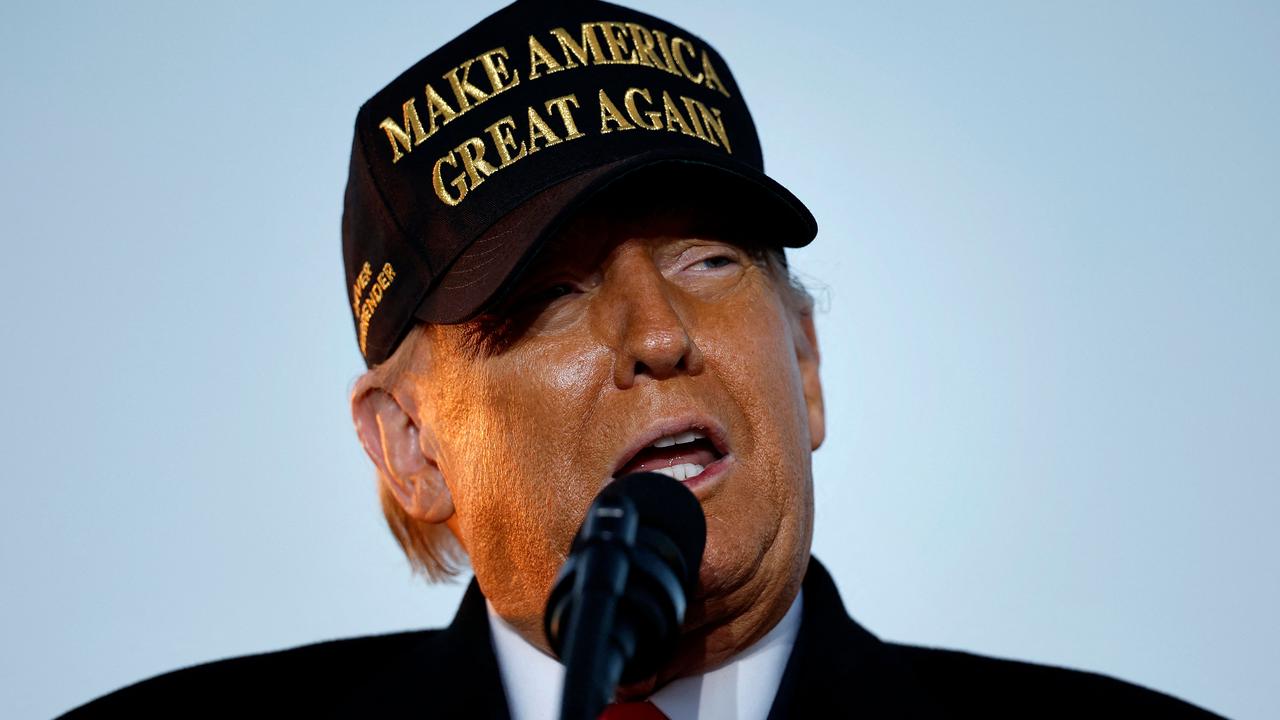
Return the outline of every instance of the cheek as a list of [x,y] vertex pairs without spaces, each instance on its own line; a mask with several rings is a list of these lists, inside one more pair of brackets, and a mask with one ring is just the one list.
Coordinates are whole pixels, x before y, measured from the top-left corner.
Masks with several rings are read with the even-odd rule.
[[[726,526],[726,536],[750,536],[770,545],[789,523],[803,525],[812,476],[808,446],[808,414],[787,311],[770,289],[727,307],[703,325],[705,341],[701,342],[709,366],[747,427],[739,435],[739,458],[751,481],[741,485],[741,492],[726,493],[721,509],[717,509]],[[755,520],[750,532],[742,527],[740,517]]]
[[714,365],[717,376],[750,427],[745,439],[752,445],[744,450],[785,464],[769,470],[802,470],[808,463],[808,414],[787,311],[770,290],[728,307],[726,312],[717,314],[703,343],[708,363]]
[[489,598],[509,617],[540,612],[543,601],[577,526],[573,519],[582,517],[594,493],[575,472],[591,420],[600,364],[597,357],[582,352],[580,341],[575,355],[560,346],[543,344],[536,353],[514,348],[502,355],[481,360],[479,369],[453,379],[447,416],[450,451],[440,464],[453,492],[459,527],[469,550],[473,567]]
[[584,441],[588,443],[595,434],[583,434],[583,429],[591,426],[601,385],[608,374],[608,361],[604,352],[585,349],[586,343],[579,340],[564,340],[519,348],[493,362],[483,381],[483,412],[491,418],[502,444],[528,462],[556,470],[567,469]]
[[449,455],[445,471],[477,481],[459,490],[464,496],[488,488],[517,489],[511,484],[546,471],[557,471],[572,458],[565,454],[589,410],[599,363],[581,352],[574,357],[554,346],[543,346],[536,352],[515,349],[498,356],[477,360],[469,372],[458,372],[443,380],[438,398],[444,435],[448,437]]
[[581,348],[563,343],[558,343],[544,352],[539,352],[533,357],[525,358],[522,362],[522,376],[534,378],[541,387],[541,396],[559,403],[564,399],[580,403],[588,396],[593,395],[602,375],[607,372],[608,359],[602,348],[594,352],[584,352]]
[[793,564],[808,545],[807,534],[811,525],[811,468],[807,436],[808,418],[787,310],[773,300],[772,291],[735,303],[711,322],[703,323],[704,337],[700,344],[705,353],[709,369],[736,410],[741,424],[735,437],[740,477],[704,506],[708,513],[709,541],[703,581],[710,587],[733,587],[758,573],[761,567]]

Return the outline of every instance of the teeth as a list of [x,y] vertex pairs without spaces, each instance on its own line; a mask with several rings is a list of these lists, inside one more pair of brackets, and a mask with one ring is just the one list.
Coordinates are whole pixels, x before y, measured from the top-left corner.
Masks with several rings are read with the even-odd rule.
[[673,445],[687,443],[706,438],[704,434],[694,431],[687,431],[678,434],[661,438],[652,443],[650,447],[660,448],[669,447]]
[[662,474],[682,482],[703,472],[704,466],[692,463],[683,463],[668,467],[655,469],[651,471]]

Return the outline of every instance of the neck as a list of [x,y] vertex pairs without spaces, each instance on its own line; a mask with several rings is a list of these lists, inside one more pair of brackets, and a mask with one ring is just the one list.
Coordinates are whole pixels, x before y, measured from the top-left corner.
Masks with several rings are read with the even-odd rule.
[[[704,602],[690,606],[690,616],[675,655],[658,673],[649,678],[622,686],[618,690],[618,699],[624,701],[644,698],[676,679],[704,674],[730,662],[746,650],[753,647],[769,634],[779,630],[779,623],[790,614],[794,616],[794,627],[780,628],[794,635],[799,622],[798,585],[788,591],[774,595],[772,602],[758,602],[749,606],[742,612],[728,616],[718,613]],[[709,620],[718,617],[727,618],[720,621]]]
[[[803,599],[797,596],[778,622],[754,643],[731,653],[721,661],[709,661],[707,652],[693,657],[679,656],[656,677],[620,689],[615,698],[624,701],[648,699],[670,717],[734,717],[746,720],[764,720],[775,695],[800,629]],[[489,607],[493,644],[514,720],[553,717],[559,704],[564,667],[553,657],[531,643],[513,626],[499,616]],[[705,642],[714,632],[702,631],[697,633]],[[684,671],[678,670],[681,660],[690,660]]]

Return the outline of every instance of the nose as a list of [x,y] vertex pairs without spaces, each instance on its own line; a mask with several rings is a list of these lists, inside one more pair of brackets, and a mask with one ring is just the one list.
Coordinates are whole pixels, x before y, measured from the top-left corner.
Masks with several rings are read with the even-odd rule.
[[645,377],[655,380],[663,380],[682,374],[697,375],[703,371],[703,354],[694,340],[672,297],[678,297],[679,290],[670,286],[659,270],[647,256],[615,264],[606,281],[613,286],[603,299],[607,306],[603,320],[614,351],[614,381],[619,390],[630,388]]

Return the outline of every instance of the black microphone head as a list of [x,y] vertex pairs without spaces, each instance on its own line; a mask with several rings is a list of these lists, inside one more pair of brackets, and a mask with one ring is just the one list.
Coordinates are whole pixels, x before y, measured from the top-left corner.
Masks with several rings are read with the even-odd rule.
[[[567,648],[580,642],[597,641],[615,649],[624,666],[616,668],[626,682],[649,676],[675,651],[687,606],[695,591],[706,540],[706,520],[696,496],[680,482],[658,473],[636,473],[610,483],[598,494],[587,513],[549,597],[544,617],[544,630],[552,649],[571,669],[583,662],[600,662],[602,650],[580,651],[576,660],[566,656]],[[602,599],[611,610],[602,612]]]
[[642,472],[628,475],[607,485],[597,497],[597,502],[608,497],[625,497],[633,503],[637,511],[641,528],[663,534],[673,542],[684,565],[685,584],[687,593],[695,586],[706,542],[706,519],[700,504],[692,492],[682,483],[660,473]]

